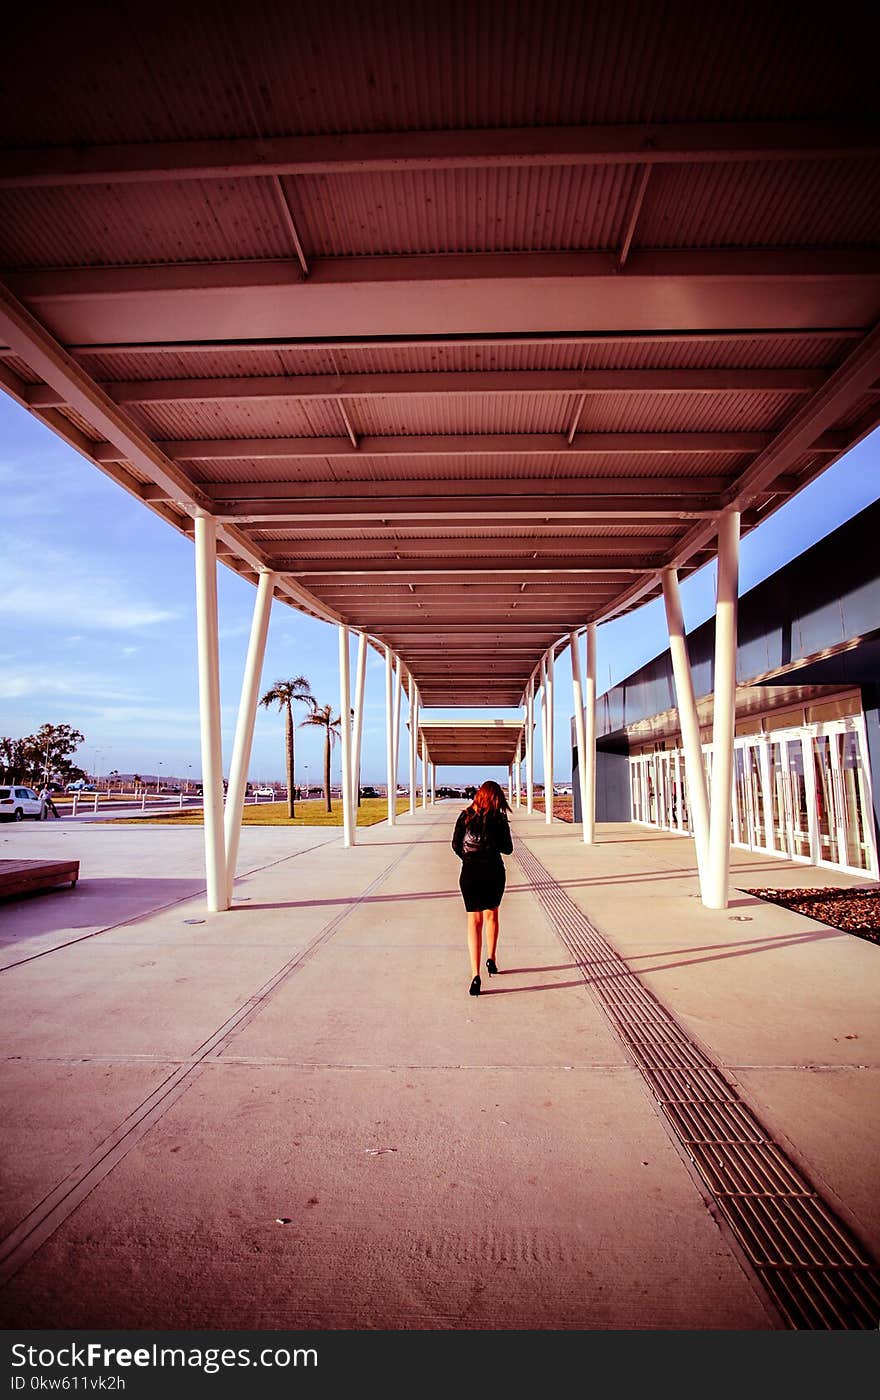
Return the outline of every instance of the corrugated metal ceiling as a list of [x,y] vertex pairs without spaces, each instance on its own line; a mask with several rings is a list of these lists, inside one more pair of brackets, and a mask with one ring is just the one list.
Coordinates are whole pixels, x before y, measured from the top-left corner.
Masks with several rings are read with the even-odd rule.
[[[246,279],[223,294],[223,314],[206,337],[179,344],[181,296],[171,288],[117,297],[111,324],[118,352],[97,335],[81,282],[60,294],[79,333],[69,337],[74,360],[96,382],[383,374],[382,392],[325,397],[259,396],[260,386],[108,407],[100,397],[32,401],[98,445],[114,421],[122,443],[133,428],[176,446],[167,467],[178,484],[157,509],[202,487],[219,492],[229,560],[244,572],[283,558],[315,600],[409,648],[417,681],[420,656],[447,654],[469,572],[493,590],[480,609],[499,639],[456,638],[463,652],[518,679],[493,691],[479,679],[423,683],[424,701],[516,703],[542,649],[564,631],[656,593],[655,566],[714,514],[760,455],[723,439],[729,433],[781,434],[812,410],[822,429],[856,437],[880,417],[880,398],[862,383],[824,412],[821,386],[611,387],[584,395],[568,386],[462,384],[423,393],[395,391],[394,375],[446,372],[819,369],[826,377],[858,350],[880,311],[880,282],[863,255],[880,244],[880,165],[875,144],[862,154],[686,161],[653,167],[644,187],[639,160],[445,167],[267,176],[176,178],[168,141],[261,140],[315,133],[466,131],[573,126],[876,118],[876,73],[858,7],[819,10],[736,2],[698,15],[690,5],[583,6],[579,0],[447,5],[254,3],[245,8],[152,6],[148,27],[134,11],[71,7],[52,21],[19,10],[7,21],[3,139],[43,156],[42,147],[139,142],[168,164],[160,180],[0,188],[0,263],[14,271],[193,267],[188,306],[198,305],[202,268]],[[599,249],[605,277],[594,281],[569,259],[574,332],[541,322],[540,271],[521,276],[493,322],[507,334],[465,335],[464,299],[484,292],[478,270],[464,293],[449,279],[434,319],[408,340],[381,323],[363,333],[356,290],[334,282],[339,257],[355,257],[382,288],[386,257],[443,272],[448,255],[510,253],[527,257]],[[640,250],[691,250],[682,277],[662,276],[648,329],[630,309],[609,332],[592,299],[598,281],[623,287]],[[263,343],[245,275],[275,258],[303,299],[287,340]],[[747,527],[831,459],[798,437],[778,450],[778,467],[748,500]],[[328,455],[259,457],[243,442],[236,458],[211,457],[212,444],[273,438],[328,439]],[[716,434],[718,443],[656,440],[596,453],[565,441],[576,419],[580,433]],[[791,255],[791,273],[718,272],[701,254]],[[7,386],[24,401],[44,380],[25,354],[0,357]],[[138,298],[155,298],[161,345],[139,344],[131,319]],[[343,309],[344,332],[329,344],[312,309],[328,288]],[[809,258],[851,248],[869,274],[814,273]],[[769,333],[755,332],[739,301],[750,279],[766,291]],[[278,519],[278,497],[302,489],[311,510],[320,485],[328,496],[308,519]],[[114,447],[103,458],[128,486],[161,479]],[[604,543],[619,573],[578,568]],[[466,496],[474,509],[438,521],[426,512]],[[692,547],[685,573],[713,549],[711,530]],[[53,317],[38,284],[28,307],[39,322]],[[223,514],[236,487],[253,518]],[[577,512],[614,499],[614,522]],[[475,261],[490,295],[495,263]],[[198,459],[187,458],[186,440],[208,440]],[[517,343],[509,324],[542,330]],[[533,617],[526,649],[513,641]],[[95,300],[116,295],[105,276]],[[404,513],[399,496],[427,509]],[[542,526],[540,505],[559,518]]]

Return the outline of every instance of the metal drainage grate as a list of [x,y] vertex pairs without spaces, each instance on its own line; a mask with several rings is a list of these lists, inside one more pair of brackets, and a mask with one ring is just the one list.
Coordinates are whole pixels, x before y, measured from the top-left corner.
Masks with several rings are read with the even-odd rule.
[[880,1276],[870,1256],[769,1136],[751,1110],[705,1053],[697,1046],[523,843],[517,840],[516,857],[567,948],[578,961],[591,991],[626,1045],[667,1120],[786,1322],[794,1329],[875,1329],[880,1323]]

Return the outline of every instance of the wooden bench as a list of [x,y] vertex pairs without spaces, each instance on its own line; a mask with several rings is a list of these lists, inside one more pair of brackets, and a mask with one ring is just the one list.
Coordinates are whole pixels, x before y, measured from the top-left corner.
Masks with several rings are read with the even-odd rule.
[[48,861],[34,860],[0,860],[0,898],[52,888],[69,883],[72,889],[76,885],[79,875],[79,860]]

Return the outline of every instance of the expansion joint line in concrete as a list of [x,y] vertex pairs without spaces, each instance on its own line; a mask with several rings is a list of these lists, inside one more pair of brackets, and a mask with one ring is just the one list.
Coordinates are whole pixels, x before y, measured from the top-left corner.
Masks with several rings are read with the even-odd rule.
[[880,1316],[880,1275],[868,1252],[771,1137],[713,1060],[695,1043],[521,840],[516,840],[516,858],[559,937],[576,960],[591,994],[614,1028],[656,1100],[674,1139],[680,1144],[786,1325],[796,1329],[876,1330]]
[[418,837],[402,849],[382,871],[303,948],[246,1001],[180,1066],[157,1087],[78,1167],[34,1207],[0,1243],[0,1287],[22,1267],[181,1096],[212,1061],[219,1058],[230,1041],[261,1012],[273,994],[326,944],[345,920],[393,873],[418,843]]

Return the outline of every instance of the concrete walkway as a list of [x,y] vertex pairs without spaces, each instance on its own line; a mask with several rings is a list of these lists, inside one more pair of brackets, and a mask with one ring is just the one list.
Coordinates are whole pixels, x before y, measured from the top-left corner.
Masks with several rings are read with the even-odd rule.
[[[0,1315],[4,1327],[392,1329],[770,1329],[781,1322],[708,1196],[516,859],[509,859],[497,977],[470,999],[464,916],[449,841],[457,805],[446,804],[361,832],[355,850],[343,851],[336,831],[244,829],[234,911],[213,917],[204,913],[198,829],[17,827],[3,854],[80,856],[81,886],[0,907],[4,932],[2,1113],[6,1125]],[[711,914],[698,904],[691,842],[630,826],[600,827],[600,844],[587,850],[571,827],[518,815],[517,835],[718,1065],[866,1244],[880,1247],[877,1199],[880,948],[738,893],[730,910]],[[735,852],[733,885],[850,883],[821,871]]]

